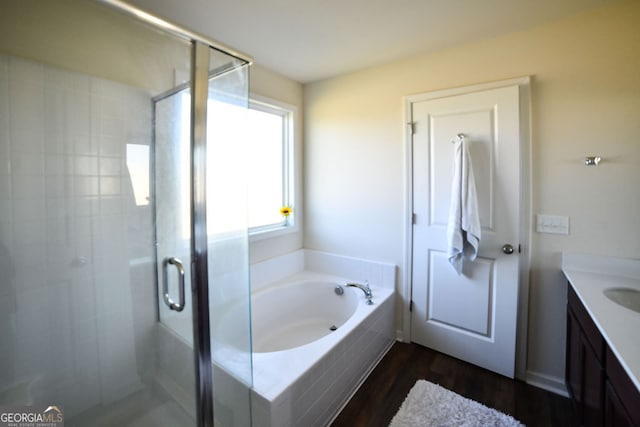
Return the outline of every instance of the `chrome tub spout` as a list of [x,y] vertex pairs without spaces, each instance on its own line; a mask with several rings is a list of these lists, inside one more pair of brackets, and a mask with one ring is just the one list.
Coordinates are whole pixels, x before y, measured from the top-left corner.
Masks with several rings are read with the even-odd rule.
[[365,281],[365,284],[353,283],[347,283],[346,286],[349,287],[354,287],[358,288],[363,291],[367,300],[367,305],[373,305],[372,297],[373,297],[371,288],[370,287],[368,281]]

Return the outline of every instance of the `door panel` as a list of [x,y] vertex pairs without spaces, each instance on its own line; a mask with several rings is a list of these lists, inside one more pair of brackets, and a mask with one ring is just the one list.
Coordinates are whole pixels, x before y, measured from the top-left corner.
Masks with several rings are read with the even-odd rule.
[[[446,231],[449,214],[449,204],[443,202],[450,200],[450,192],[451,174],[454,154],[453,143],[445,143],[451,140],[457,133],[450,133],[459,128],[462,121],[466,129],[475,129],[479,134],[492,136],[495,132],[494,123],[494,107],[483,111],[453,111],[441,115],[433,114],[429,116],[429,129],[432,134],[428,137],[432,141],[443,141],[441,144],[430,144],[429,160],[432,171],[430,182],[432,197],[430,205],[432,224],[443,227]],[[492,168],[474,168],[476,186],[481,225],[485,229],[491,229],[493,223],[492,206],[493,184],[490,172]],[[474,163],[491,165],[494,160],[494,151],[491,138],[483,144],[470,144],[469,151]]]
[[[449,263],[446,252],[430,251],[429,268],[429,287],[428,321],[433,323],[486,337],[490,336],[493,306],[492,301],[493,284],[491,278],[495,264],[492,260],[479,258],[472,265],[468,275],[458,276]],[[474,302],[474,304],[468,304],[460,298],[461,294]],[[442,283],[447,286],[437,286]]]
[[[413,227],[413,246],[412,297],[413,303],[411,340],[510,377],[514,376],[518,286],[518,252],[506,256],[501,249],[506,242],[518,248],[519,238],[520,199],[519,144],[519,89],[513,86],[416,102],[411,105],[414,126],[413,143],[413,204],[416,221]],[[458,275],[447,260],[447,225],[449,213],[454,146],[451,142],[460,133],[464,134],[468,144],[475,178],[482,235],[477,259],[472,262],[465,260],[463,274]]]

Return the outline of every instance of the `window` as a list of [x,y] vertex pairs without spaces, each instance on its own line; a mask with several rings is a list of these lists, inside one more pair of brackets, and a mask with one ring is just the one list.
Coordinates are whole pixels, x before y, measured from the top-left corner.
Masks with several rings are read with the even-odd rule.
[[[248,221],[250,232],[253,236],[261,235],[271,231],[284,230],[294,225],[295,214],[293,196],[293,108],[270,101],[251,99],[250,107],[246,112],[247,133],[248,189]],[[283,213],[283,207],[291,212],[287,215]]]
[[[274,232],[280,233],[293,229],[295,216],[293,197],[293,108],[268,100],[252,98],[248,109],[230,103],[212,100],[208,102],[209,141],[215,142],[208,145],[208,175],[218,182],[224,182],[226,177],[235,175],[227,169],[237,167],[238,162],[245,162],[248,194],[221,194],[222,189],[216,194],[217,198],[238,206],[244,206],[242,202],[232,203],[235,197],[246,197],[247,205],[247,224],[253,240],[272,236]],[[226,212],[219,212],[214,220],[208,225],[208,229],[216,234],[237,229],[239,216],[231,209]],[[281,213],[283,208],[289,209],[291,213],[285,216]],[[216,145],[215,141],[225,141]]]
[[[294,208],[293,135],[294,108],[274,101],[252,98],[248,109],[231,103],[212,99],[208,100],[207,153],[207,179],[217,183],[223,183],[231,177],[237,177],[238,162],[245,162],[242,169],[246,170],[248,194],[244,194],[231,185],[210,185],[207,189],[210,201],[222,201],[229,206],[248,207],[246,220],[233,209],[208,209],[208,233],[220,235],[242,229],[247,225],[252,239],[259,239],[294,230],[296,213]],[[190,136],[190,96],[185,91],[177,101],[181,119],[178,131],[182,142],[176,157],[180,171],[179,181],[182,211],[177,216],[186,220],[180,221],[182,234],[186,239],[190,234],[189,224],[190,170],[189,140]],[[283,207],[291,212],[286,216],[282,214]]]

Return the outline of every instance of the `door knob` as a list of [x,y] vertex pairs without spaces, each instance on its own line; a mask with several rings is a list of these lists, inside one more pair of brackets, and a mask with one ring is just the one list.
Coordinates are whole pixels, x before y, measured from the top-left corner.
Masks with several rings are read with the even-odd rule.
[[510,244],[506,243],[508,244],[503,245],[502,250],[503,253],[509,255],[513,253],[514,251],[514,247]]

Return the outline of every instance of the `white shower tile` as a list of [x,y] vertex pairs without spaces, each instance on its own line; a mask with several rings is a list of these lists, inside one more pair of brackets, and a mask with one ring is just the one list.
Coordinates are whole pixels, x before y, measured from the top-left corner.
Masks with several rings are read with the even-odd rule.
[[90,217],[82,217],[74,216],[72,224],[70,224],[72,237],[73,237],[74,244],[85,241],[91,243],[93,237],[92,226],[94,219]]
[[114,116],[104,113],[104,104],[102,107],[103,109],[99,118],[99,126],[98,131],[100,135],[107,135],[117,137],[121,141],[125,134],[125,126],[126,122],[125,119],[119,116]]
[[6,64],[0,61],[0,146],[8,143],[8,135],[9,125],[8,127],[9,119],[9,90]]
[[33,82],[43,84],[44,80],[44,66],[40,63],[12,56],[9,59],[9,74],[10,78],[20,81]]
[[44,121],[45,129],[48,133],[61,132],[68,132],[67,124],[67,119],[69,116],[69,112],[67,111],[69,92],[61,87],[56,87],[48,84],[44,86],[44,109],[45,117]]
[[[55,242],[48,240],[46,248],[46,263],[47,279],[50,281],[60,281],[69,280],[77,272],[73,265],[73,258],[75,257],[75,253],[71,247],[71,245],[64,240]],[[87,269],[91,268],[90,264],[87,262]],[[49,233],[47,237],[49,239]]]
[[44,162],[42,153],[34,152],[29,152],[13,151],[12,149],[11,156],[11,175],[40,175],[44,173]]
[[93,257],[93,240],[90,234],[91,230],[89,223],[86,231],[80,224],[75,223],[80,223],[89,218],[79,218],[74,221],[73,238],[73,249],[75,254],[71,266],[77,269],[86,268],[87,264]]
[[[31,370],[35,370],[42,365],[38,359],[37,355],[42,353],[41,348],[38,350],[38,345],[48,332],[48,318],[45,305],[39,309],[32,306],[25,305],[26,300],[22,297],[22,301],[19,300],[17,305],[19,308],[15,314],[16,326],[16,338],[14,345],[21,356],[20,358]],[[46,292],[42,292],[40,297],[29,297],[32,298],[41,298],[46,302]]]
[[60,176],[48,176],[46,180],[45,185],[46,196],[49,198],[59,198],[70,197],[73,192],[73,176],[65,175]]
[[10,138],[12,151],[16,151],[40,154],[42,154],[44,145],[44,134],[41,129],[33,128],[21,129],[12,130]]
[[103,196],[115,196],[121,193],[121,181],[122,181],[120,177],[100,177],[100,194]]
[[73,80],[73,90],[81,93],[89,97],[91,96],[91,77],[83,74],[77,73],[72,73],[74,77]]
[[121,157],[121,158],[125,156],[125,152],[124,135],[119,135],[99,133],[99,152],[100,156],[115,157]]
[[115,197],[100,197],[100,213],[110,215],[119,214],[123,214],[122,198],[117,196]]
[[[49,281],[46,286],[47,292],[46,300],[47,302],[47,310],[49,313],[49,336],[55,336],[57,342],[67,341],[71,332],[71,302],[69,299],[71,290],[69,281]],[[70,346],[61,346],[69,352]],[[72,359],[67,356],[66,360]],[[57,345],[52,346],[57,348]]]
[[72,141],[71,139],[64,130],[49,130],[45,124],[45,132],[43,145],[45,153],[50,154],[57,154],[72,153],[73,151]]
[[11,176],[7,174],[2,174],[0,171],[0,203],[8,203],[8,201],[12,196],[12,187],[11,180],[12,182]]
[[[70,240],[69,223],[70,219],[65,216],[57,218],[48,215],[46,219],[47,223],[47,248],[50,258],[59,260],[58,254],[63,257],[65,255],[61,249],[61,245],[69,244]],[[57,263],[58,261],[53,262]]]
[[25,199],[14,199],[13,204],[13,215],[16,220],[25,221],[42,220],[46,219],[46,205],[44,199],[40,198],[40,199],[27,198]]
[[69,145],[72,151],[76,154],[80,154],[97,156],[99,153],[99,137],[95,136],[93,132],[89,134],[73,134],[69,139]]
[[113,96],[102,96],[97,99],[100,104],[100,115],[104,118],[115,120],[119,120],[125,116],[124,112],[125,112],[127,100]]
[[35,245],[44,245],[46,242],[46,222],[43,220],[39,220],[35,221],[15,221],[13,233],[14,241],[14,246]]
[[12,193],[14,199],[33,198],[44,198],[45,194],[45,190],[44,177],[41,175],[24,175],[12,177]]
[[[74,308],[74,316],[76,324],[95,318],[96,314],[95,292],[92,277],[84,277],[76,278],[74,277],[71,284],[71,291],[72,305]],[[84,337],[89,337],[88,333],[86,334],[80,334]],[[89,327],[87,332],[91,330]]]
[[99,172],[101,176],[120,176],[122,172],[122,158],[118,157],[109,157],[101,156],[99,159]]
[[[73,345],[73,354],[71,358],[74,362],[80,376],[87,376],[93,374],[97,374],[98,364],[98,344],[96,334],[96,317],[83,318],[81,322],[77,322],[74,326],[74,330],[78,339]],[[81,324],[84,331],[77,329]]]
[[78,175],[97,176],[99,172],[98,165],[98,157],[94,156],[85,156],[79,155],[75,157],[75,167],[74,174]]
[[71,174],[73,170],[72,168],[73,164],[71,160],[73,158],[60,154],[47,154],[44,156],[45,162],[45,176],[61,176],[67,174]]
[[66,105],[67,119],[66,123],[71,132],[78,135],[89,135],[91,131],[91,105],[89,93],[83,93],[79,91],[73,91],[68,93],[66,100]]
[[12,130],[44,130],[44,89],[42,84],[22,83],[11,84],[9,89],[10,93],[10,117]]
[[12,222],[7,220],[3,220],[2,217],[3,213],[2,206],[7,204],[0,203],[0,243],[6,246],[9,251],[11,251],[11,245],[13,233]]
[[14,252],[14,264],[16,273],[15,280],[16,288],[21,290],[45,287],[46,282],[47,272],[45,266],[46,262],[45,249],[40,245],[29,245],[16,248]]
[[46,200],[46,212],[47,218],[65,218],[70,216],[72,211],[69,203],[70,199],[61,197],[47,197]]
[[74,176],[74,196],[97,196],[99,193],[99,179],[96,177]]
[[44,82],[47,87],[52,87],[67,90],[73,89],[74,83],[74,79],[77,75],[68,71],[53,67],[45,67],[43,71],[44,71]]
[[100,210],[100,198],[96,196],[86,196],[82,197],[75,197],[71,203],[73,207],[73,212],[76,217],[84,217],[93,216],[97,215]]
[[[8,143],[3,145],[1,135],[0,136],[0,175],[7,176],[11,175],[12,171],[11,151]],[[0,128],[0,133],[3,131]]]

